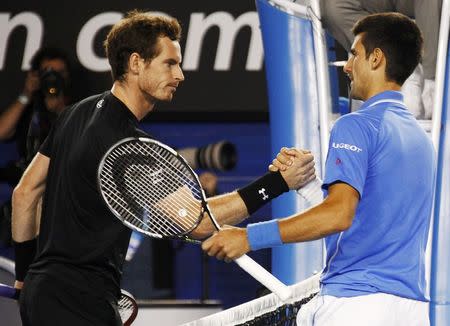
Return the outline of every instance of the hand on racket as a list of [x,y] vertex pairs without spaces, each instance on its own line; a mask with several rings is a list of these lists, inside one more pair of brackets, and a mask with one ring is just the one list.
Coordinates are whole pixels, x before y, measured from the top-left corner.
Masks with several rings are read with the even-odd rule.
[[[98,171],[98,181],[100,193],[108,207],[115,216],[127,226],[152,237],[159,238],[179,239],[199,243],[189,237],[189,233],[196,228],[206,213],[218,231],[220,227],[209,210],[205,194],[195,173],[183,158],[171,148],[157,141],[147,138],[128,138],[118,142],[111,147],[101,160]],[[242,256],[234,261],[242,268],[283,300],[290,298],[290,291],[287,287],[248,256]]]
[[227,226],[223,226],[221,230],[216,232],[209,238],[202,243],[202,248],[209,256],[213,256],[220,260],[224,260],[228,262],[248,253],[251,249],[248,241],[246,229],[237,227]]

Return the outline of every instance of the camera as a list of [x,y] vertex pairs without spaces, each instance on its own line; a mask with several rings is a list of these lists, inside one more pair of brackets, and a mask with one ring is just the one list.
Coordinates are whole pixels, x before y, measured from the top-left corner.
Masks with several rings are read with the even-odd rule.
[[40,77],[40,90],[44,97],[49,96],[57,96],[64,92],[65,85],[65,81],[63,76],[58,72],[52,69],[48,69],[41,72]]
[[201,147],[196,147],[179,149],[178,153],[185,158],[189,165],[194,169],[200,168],[201,169],[209,169],[219,171],[227,171],[233,169],[237,162],[237,153],[235,145],[227,141],[224,140],[219,142],[206,145]]

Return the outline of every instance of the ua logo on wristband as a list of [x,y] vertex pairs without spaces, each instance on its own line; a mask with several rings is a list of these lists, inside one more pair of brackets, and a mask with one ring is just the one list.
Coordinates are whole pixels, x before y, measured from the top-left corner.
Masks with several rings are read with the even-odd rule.
[[258,190],[259,194],[263,195],[262,199],[264,200],[264,201],[268,199],[269,197],[265,192],[265,188],[262,188]]

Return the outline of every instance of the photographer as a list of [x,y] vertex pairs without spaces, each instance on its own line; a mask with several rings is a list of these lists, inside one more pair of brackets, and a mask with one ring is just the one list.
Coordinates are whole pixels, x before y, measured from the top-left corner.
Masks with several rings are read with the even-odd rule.
[[[24,171],[48,134],[51,126],[57,116],[69,102],[67,91],[69,83],[69,63],[67,57],[61,50],[54,48],[41,48],[33,57],[31,61],[31,69],[27,74],[22,92],[14,102],[6,108],[0,111],[0,141],[16,142],[19,159],[0,167],[0,182],[7,183],[15,187],[19,181]],[[8,199],[6,203],[0,203],[0,247],[8,247],[10,243],[11,203]]]
[[49,132],[52,123],[59,114],[69,102],[67,91],[69,80],[69,63],[67,57],[61,50],[54,48],[41,48],[34,56],[31,61],[31,70],[27,74],[23,90],[15,101],[8,107],[0,112],[0,141],[16,141],[18,152],[20,158],[18,162],[13,162],[0,170],[0,182],[7,182],[13,186],[17,184],[24,170]]

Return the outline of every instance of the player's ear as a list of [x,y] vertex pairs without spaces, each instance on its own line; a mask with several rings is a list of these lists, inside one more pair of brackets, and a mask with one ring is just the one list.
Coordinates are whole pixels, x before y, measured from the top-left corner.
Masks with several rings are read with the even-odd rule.
[[376,70],[377,69],[381,66],[385,59],[385,57],[383,51],[379,48],[375,48],[372,53],[371,53],[369,58],[372,70]]
[[142,63],[142,59],[140,55],[138,53],[134,52],[130,55],[128,62],[128,69],[129,73],[134,74],[138,74],[140,65]]

